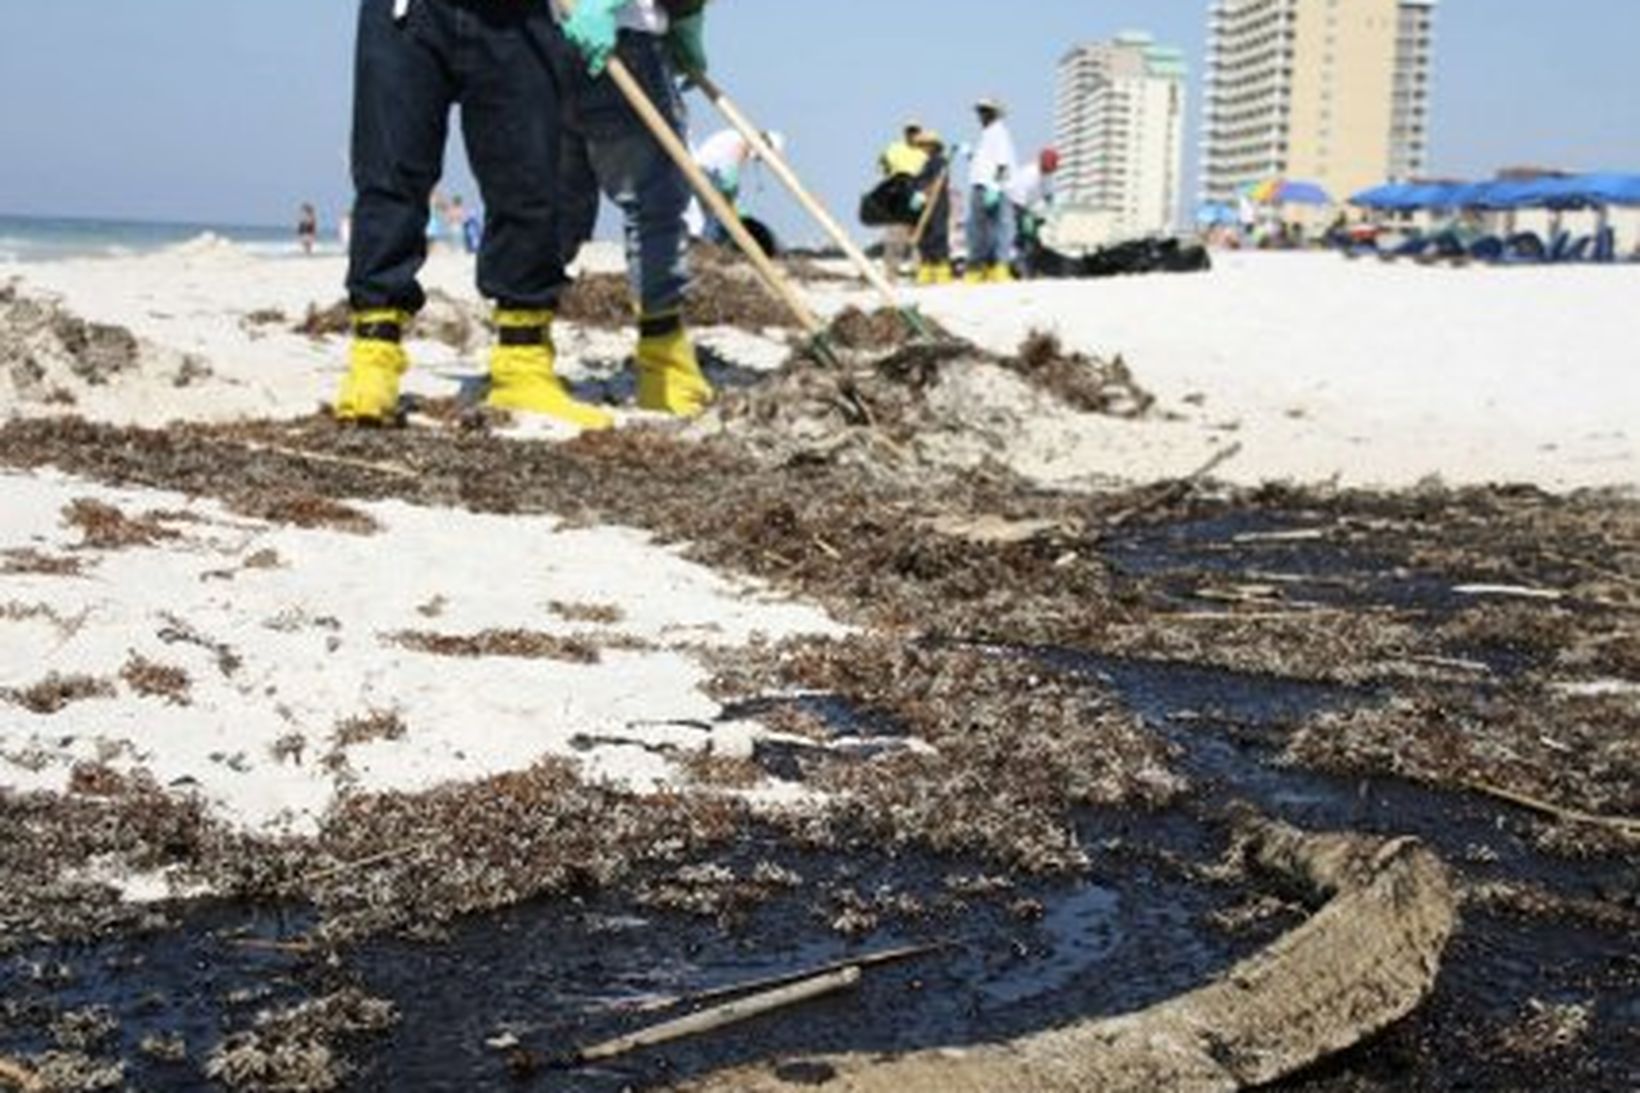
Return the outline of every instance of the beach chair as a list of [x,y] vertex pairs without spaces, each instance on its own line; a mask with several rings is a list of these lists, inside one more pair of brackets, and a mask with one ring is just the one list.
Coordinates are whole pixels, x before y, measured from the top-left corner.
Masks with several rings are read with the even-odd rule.
[[1469,256],[1475,260],[1491,263],[1497,263],[1503,261],[1505,257],[1506,245],[1504,240],[1496,236],[1487,236],[1476,241],[1469,249]]
[[1601,229],[1597,235],[1592,256],[1593,261],[1599,263],[1611,263],[1616,261],[1616,239],[1615,232],[1609,225]]
[[1516,262],[1537,262],[1546,260],[1547,249],[1542,239],[1534,231],[1515,233],[1506,240],[1504,260]]
[[1548,244],[1544,260],[1551,263],[1563,261],[1572,241],[1572,237],[1568,232],[1562,231],[1555,234]]
[[1381,250],[1377,253],[1381,260],[1391,262],[1403,257],[1414,258],[1422,256],[1432,246],[1433,238],[1425,236],[1415,236],[1406,240],[1399,245],[1387,251]]
[[1594,237],[1590,235],[1584,235],[1568,245],[1556,261],[1562,263],[1576,263],[1586,261],[1594,243]]

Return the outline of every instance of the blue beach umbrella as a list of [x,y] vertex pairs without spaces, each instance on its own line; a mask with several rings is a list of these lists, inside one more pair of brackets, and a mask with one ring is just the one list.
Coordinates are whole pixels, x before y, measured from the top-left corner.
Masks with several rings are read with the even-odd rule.
[[1640,175],[1611,172],[1601,172],[1577,176],[1566,181],[1572,184],[1567,190],[1583,198],[1591,205],[1626,206],[1640,206]]
[[1350,198],[1350,203],[1363,208],[1393,211],[1408,208],[1406,203],[1410,187],[1402,183],[1387,183],[1359,192]]

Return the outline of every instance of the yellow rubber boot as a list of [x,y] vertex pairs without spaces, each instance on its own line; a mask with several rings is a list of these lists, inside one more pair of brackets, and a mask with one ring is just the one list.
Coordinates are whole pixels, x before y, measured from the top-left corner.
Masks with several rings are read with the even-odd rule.
[[396,309],[371,309],[356,312],[352,317],[353,334],[350,346],[348,367],[333,405],[334,416],[341,421],[380,424],[397,417],[400,380],[410,363],[401,342],[402,334],[410,319],[409,313]]
[[919,263],[916,274],[916,284],[920,286],[927,286],[936,283],[936,267],[929,263]]
[[1009,265],[1002,263],[996,263],[989,267],[986,273],[986,280],[990,283],[1010,283],[1016,280]]
[[949,262],[936,264],[933,269],[933,283],[937,285],[952,284],[955,279],[953,268]]
[[574,399],[555,373],[555,352],[550,332],[554,312],[546,310],[522,310],[500,309],[496,312],[497,342],[491,353],[490,370],[491,385],[486,404],[497,409],[540,415],[585,430],[606,430],[614,425],[613,416],[603,409]]
[[966,270],[963,279],[963,283],[971,285],[977,285],[985,283],[986,279],[986,272],[983,268],[975,266]]
[[646,317],[640,324],[641,334],[637,354],[637,401],[640,408],[686,418],[700,416],[713,400],[715,393],[702,373],[696,352],[677,314]]

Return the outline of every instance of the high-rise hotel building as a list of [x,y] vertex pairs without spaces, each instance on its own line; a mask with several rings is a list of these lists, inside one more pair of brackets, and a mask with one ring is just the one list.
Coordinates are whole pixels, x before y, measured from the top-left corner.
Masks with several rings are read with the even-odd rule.
[[1203,199],[1230,202],[1242,186],[1274,177],[1319,182],[1338,200],[1376,183],[1421,175],[1427,163],[1433,18],[1437,0],[1213,0],[1210,12],[1207,96],[1203,137]]
[[1187,67],[1181,50],[1156,45],[1149,35],[1128,32],[1109,42],[1081,45],[1063,56],[1058,68],[1054,142],[1062,160],[1056,186],[1061,206],[1071,213],[1098,218],[1102,238],[1121,238],[1174,232],[1179,222],[1182,196]]

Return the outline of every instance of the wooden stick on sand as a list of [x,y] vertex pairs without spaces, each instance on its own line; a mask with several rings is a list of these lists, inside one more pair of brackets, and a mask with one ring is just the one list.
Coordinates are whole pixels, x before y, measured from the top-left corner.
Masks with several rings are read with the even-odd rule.
[[611,1058],[644,1048],[707,1032],[857,985],[861,976],[860,967],[852,965],[846,968],[724,1004],[581,1049],[573,1058],[573,1062],[585,1062]]

